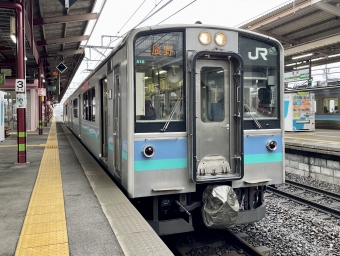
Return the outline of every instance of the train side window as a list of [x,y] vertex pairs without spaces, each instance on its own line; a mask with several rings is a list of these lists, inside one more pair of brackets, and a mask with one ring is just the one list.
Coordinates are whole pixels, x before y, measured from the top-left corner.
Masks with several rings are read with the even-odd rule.
[[83,96],[83,119],[88,120],[88,91],[84,93]]
[[78,100],[76,97],[73,101],[73,117],[78,118]]
[[323,98],[323,113],[326,114],[331,113],[329,114],[334,114],[338,113],[338,98],[336,97],[327,97]]
[[95,107],[96,103],[95,96],[95,88],[94,86],[91,90],[92,106],[92,112],[91,110],[92,114],[92,119],[91,121],[95,122]]

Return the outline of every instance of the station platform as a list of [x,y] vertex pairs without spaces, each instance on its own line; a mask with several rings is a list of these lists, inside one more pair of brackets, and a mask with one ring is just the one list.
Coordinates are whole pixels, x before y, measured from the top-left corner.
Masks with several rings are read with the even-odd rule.
[[16,133],[12,132],[0,145],[0,255],[127,255],[172,255],[172,253],[111,179],[74,136],[59,120],[54,119],[50,127],[45,127],[42,136],[36,132],[27,132],[27,164],[17,164],[17,140]]
[[333,155],[340,156],[340,130],[317,129],[314,131],[305,131],[285,132],[285,148],[289,148],[299,150],[307,151],[316,153]]

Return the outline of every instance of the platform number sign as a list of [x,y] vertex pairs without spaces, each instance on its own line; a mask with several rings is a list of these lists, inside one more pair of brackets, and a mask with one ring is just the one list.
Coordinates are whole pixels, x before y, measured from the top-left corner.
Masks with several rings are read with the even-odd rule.
[[16,79],[15,87],[15,91],[18,92],[25,92],[26,90],[26,80],[24,79]]

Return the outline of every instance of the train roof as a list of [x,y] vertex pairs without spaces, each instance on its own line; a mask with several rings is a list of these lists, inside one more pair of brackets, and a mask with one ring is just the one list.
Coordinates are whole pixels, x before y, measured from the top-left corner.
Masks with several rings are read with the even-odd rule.
[[[95,68],[91,74],[90,73],[79,86],[76,90],[83,85],[85,81],[87,81],[111,58],[114,56],[117,51],[118,51],[130,40],[132,41],[135,36],[139,33],[149,31],[165,30],[176,29],[197,28],[206,29],[216,29],[227,30],[236,32],[249,35],[263,40],[275,42],[280,48],[283,52],[283,48],[280,42],[276,39],[272,37],[254,32],[247,30],[236,28],[218,25],[206,24],[167,24],[165,25],[158,25],[135,28],[127,32],[124,38],[99,65]],[[68,97],[73,95],[73,94]]]

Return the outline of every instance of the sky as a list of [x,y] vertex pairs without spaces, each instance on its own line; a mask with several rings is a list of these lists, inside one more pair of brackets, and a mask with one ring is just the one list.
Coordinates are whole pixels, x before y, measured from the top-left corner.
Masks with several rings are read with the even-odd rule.
[[[203,24],[220,25],[228,27],[238,27],[243,23],[252,20],[256,17],[280,6],[291,2],[294,0],[105,0],[98,0],[93,12],[100,12],[101,7],[103,6],[99,19],[96,21],[90,21],[85,34],[91,35],[89,40],[82,42],[82,45],[101,46],[100,45],[113,47],[120,41],[119,38],[110,43],[110,38],[101,36],[123,36],[126,32],[135,27],[140,27],[161,24],[192,24],[200,20]],[[89,50],[85,49],[85,57],[70,85],[70,91],[78,87],[79,85],[89,74],[86,70],[95,68],[99,61],[105,58],[91,49],[91,57]],[[149,14],[161,8],[163,8],[150,18],[142,22]],[[107,56],[111,50],[100,50]],[[86,61],[87,58],[93,61]],[[65,96],[61,102],[65,101]]]

